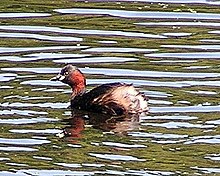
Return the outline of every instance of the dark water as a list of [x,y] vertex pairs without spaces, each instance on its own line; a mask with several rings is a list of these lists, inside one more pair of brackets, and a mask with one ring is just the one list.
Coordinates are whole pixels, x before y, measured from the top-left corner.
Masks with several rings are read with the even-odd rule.
[[[0,103],[0,122],[1,126],[0,147],[0,175],[14,176],[79,175],[166,175],[220,175],[220,106],[219,101],[220,73],[219,69],[220,49],[220,18],[219,1],[193,0],[182,1],[178,0],[171,1],[167,0],[107,1],[51,1],[47,0],[37,1],[28,0],[19,2],[0,2],[1,9],[0,18],[0,88],[1,92]],[[88,90],[99,84],[114,82],[121,82],[132,83],[149,97],[150,110],[148,114],[135,115],[130,117],[111,117],[100,114],[72,111],[68,108],[71,89],[62,83],[49,81],[50,78],[57,74],[66,63],[77,65],[87,77]]]

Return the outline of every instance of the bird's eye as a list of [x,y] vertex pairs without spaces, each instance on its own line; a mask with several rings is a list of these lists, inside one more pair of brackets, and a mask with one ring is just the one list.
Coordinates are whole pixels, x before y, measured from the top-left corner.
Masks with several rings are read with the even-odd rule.
[[64,75],[68,75],[69,74],[68,71],[64,73]]

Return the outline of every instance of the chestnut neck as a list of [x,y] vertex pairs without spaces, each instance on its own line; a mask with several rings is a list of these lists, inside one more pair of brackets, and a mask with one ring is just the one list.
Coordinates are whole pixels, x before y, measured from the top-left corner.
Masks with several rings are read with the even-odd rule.
[[77,70],[73,71],[70,75],[70,83],[71,83],[70,85],[72,89],[72,93],[71,97],[72,99],[85,93],[86,89],[86,82],[85,77],[81,72],[80,70]]

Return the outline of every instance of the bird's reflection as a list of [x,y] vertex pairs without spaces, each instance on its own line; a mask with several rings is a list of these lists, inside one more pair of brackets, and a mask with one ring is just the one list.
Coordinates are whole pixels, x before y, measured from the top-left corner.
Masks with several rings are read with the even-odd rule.
[[105,132],[111,132],[116,133],[122,135],[126,135],[128,131],[130,131],[138,128],[139,126],[139,120],[140,114],[135,114],[123,116],[110,116],[105,114],[101,114],[88,112],[77,110],[72,110],[71,117],[67,119],[63,120],[66,126],[63,131],[63,136],[61,137],[65,137],[68,141],[72,141],[73,142],[80,138],[82,138],[82,134],[85,129],[87,125],[91,126],[96,129],[100,129]]

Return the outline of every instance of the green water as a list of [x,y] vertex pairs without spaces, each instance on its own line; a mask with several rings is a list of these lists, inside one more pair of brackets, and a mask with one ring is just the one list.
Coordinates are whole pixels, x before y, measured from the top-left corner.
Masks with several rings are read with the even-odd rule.
[[[219,19],[219,5],[206,4],[183,4],[139,2],[109,2],[54,0],[55,1],[41,0],[7,1],[1,0],[0,5],[0,66],[0,98],[0,175],[147,175],[187,175],[220,174],[220,157],[219,114],[220,110],[219,101],[219,77],[220,39],[218,31],[220,26]],[[71,92],[70,88],[62,84],[49,81],[67,62],[78,66],[87,76],[88,90],[101,83],[118,81],[132,83],[148,96],[150,109],[149,114],[143,114],[139,117],[107,117],[101,114],[96,114],[85,112],[72,112],[68,107],[69,97]],[[73,11],[69,13],[59,13],[57,9],[84,9],[83,13]],[[164,12],[159,19],[143,12]],[[21,17],[22,13],[39,13],[40,16],[31,16]],[[3,17],[4,13],[12,13],[18,17]],[[183,18],[184,13],[193,15],[189,18]],[[95,8],[96,14],[88,11]],[[101,9],[106,9],[105,14],[101,13]],[[167,16],[174,12],[173,18]],[[137,49],[149,49],[141,51]],[[208,15],[217,15],[212,17]],[[176,53],[175,57],[171,56]]]

